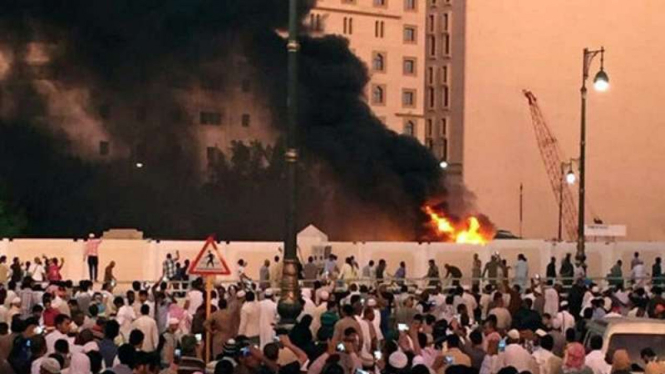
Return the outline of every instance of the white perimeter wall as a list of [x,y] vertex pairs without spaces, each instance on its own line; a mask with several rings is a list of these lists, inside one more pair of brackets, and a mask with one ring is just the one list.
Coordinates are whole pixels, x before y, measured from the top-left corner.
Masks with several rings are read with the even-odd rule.
[[[484,264],[495,250],[512,265],[516,262],[517,253],[525,253],[529,262],[530,274],[543,273],[550,257],[555,256],[558,261],[567,253],[575,253],[575,243],[557,243],[535,240],[506,240],[496,241],[482,247],[478,246],[437,243],[395,242],[325,242],[322,238],[303,237],[299,239],[300,254],[304,259],[311,254],[313,245],[329,244],[341,259],[354,254],[362,267],[371,259],[377,260],[383,257],[388,263],[388,271],[392,274],[401,260],[407,265],[407,277],[422,277],[426,272],[428,259],[433,258],[440,267],[445,263],[452,263],[460,267],[465,276],[470,276],[473,253],[478,253]],[[167,253],[180,250],[181,261],[187,258],[193,260],[205,241],[166,241],[105,239],[100,247],[100,280],[105,266],[112,260],[118,263],[114,272],[119,281],[146,280],[157,280],[161,275],[161,265]],[[23,261],[32,261],[35,256],[61,257],[66,260],[62,275],[67,279],[79,280],[86,276],[87,267],[83,260],[84,241],[61,239],[0,239],[0,255],[6,255],[10,260],[17,256]],[[633,252],[638,251],[649,268],[656,256],[665,256],[665,242],[633,242],[599,243],[589,242],[587,246],[588,268],[590,277],[605,276],[618,258],[624,260],[624,274],[628,271]],[[217,246],[235,275],[237,259],[244,258],[249,264],[247,270],[251,277],[258,278],[258,270],[264,260],[281,254],[282,242],[220,242]]]

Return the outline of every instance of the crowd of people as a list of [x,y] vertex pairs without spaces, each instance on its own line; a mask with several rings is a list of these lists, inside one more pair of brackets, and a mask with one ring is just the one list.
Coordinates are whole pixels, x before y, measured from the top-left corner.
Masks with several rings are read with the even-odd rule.
[[[386,260],[371,261],[361,269],[351,256],[340,265],[332,254],[319,266],[311,258],[300,267],[302,312],[290,330],[280,328],[278,308],[282,266],[279,257],[265,261],[255,282],[245,272],[245,261],[239,261],[237,283],[216,285],[208,297],[202,278],[190,276],[177,255],[167,254],[160,279],[151,283],[135,281],[128,290],[120,290],[113,274],[114,263],[107,265],[102,283],[64,280],[61,274],[62,260],[37,258],[30,264],[0,256],[0,373],[67,374],[188,374],[199,373],[232,374],[561,374],[626,374],[639,366],[649,374],[665,374],[665,366],[657,357],[663,346],[643,346],[639,358],[631,357],[628,350],[618,346],[603,354],[603,336],[586,337],[590,325],[595,321],[617,317],[665,319],[665,306],[660,269],[655,266],[649,279],[637,252],[631,264],[631,280],[626,281],[614,267],[606,284],[596,284],[585,278],[583,264],[574,264],[567,255],[558,270],[554,258],[543,277],[529,275],[527,258],[521,254],[512,268],[496,254],[484,267],[477,255],[473,258],[472,279],[466,283],[458,266],[443,264],[441,273],[435,261],[430,259],[426,278],[417,283],[408,278],[405,264],[401,262],[393,274],[388,274]],[[91,279],[96,279],[97,251],[86,250]],[[211,305],[212,313],[206,316],[206,306]]]

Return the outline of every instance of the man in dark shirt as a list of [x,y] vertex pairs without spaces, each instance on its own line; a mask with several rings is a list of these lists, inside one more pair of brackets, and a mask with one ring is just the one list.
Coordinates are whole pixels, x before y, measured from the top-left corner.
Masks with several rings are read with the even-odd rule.
[[553,280],[556,279],[556,258],[552,256],[550,262],[547,266],[546,271],[546,277],[548,280],[551,279]]
[[652,271],[653,283],[655,285],[660,285],[664,283],[665,279],[663,279],[662,267],[661,264],[661,257],[656,257],[655,262],[652,267]]
[[486,353],[482,346],[483,341],[483,337],[481,332],[477,330],[474,330],[469,337],[470,338],[467,342],[464,347],[464,353],[468,355],[471,360],[471,367],[477,370],[480,370],[483,361],[485,357]]
[[459,282],[462,277],[462,273],[460,269],[457,267],[452,265],[446,264],[444,266],[446,270],[446,274],[445,277],[446,279],[450,278],[454,281],[451,283],[455,286],[459,285]]

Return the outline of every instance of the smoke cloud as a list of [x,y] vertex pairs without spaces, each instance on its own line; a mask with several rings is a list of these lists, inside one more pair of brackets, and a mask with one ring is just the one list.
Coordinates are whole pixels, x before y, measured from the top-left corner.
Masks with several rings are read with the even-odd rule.
[[[202,176],[196,171],[202,149],[192,125],[172,119],[189,110],[193,85],[212,77],[221,94],[205,100],[232,100],[238,77],[249,74],[256,87],[262,87],[256,103],[267,106],[278,135],[285,128],[286,94],[286,48],[284,39],[275,31],[287,25],[288,0],[105,0],[24,0],[0,3],[0,31],[4,36],[0,50],[0,83],[4,91],[1,131],[6,135],[24,138],[22,153],[35,146],[48,144],[38,153],[45,159],[54,154],[48,166],[74,179],[67,194],[50,193],[44,198],[53,206],[40,212],[30,190],[19,192],[31,183],[7,173],[27,174],[23,167],[31,167],[37,174],[47,166],[42,161],[26,164],[7,141],[4,156],[14,160],[1,173],[11,193],[21,196],[17,208],[26,207],[28,220],[39,224],[30,235],[82,235],[90,229],[130,225],[147,231],[149,235],[167,237],[197,237],[214,231],[223,239],[281,239],[282,195],[273,193],[273,203],[246,203],[250,206],[215,205],[222,187],[210,187],[201,192]],[[362,94],[369,78],[366,66],[350,51],[347,40],[333,36],[315,38],[301,34],[299,141],[305,163],[311,169],[300,176],[316,183],[318,201],[303,201],[300,225],[315,222],[335,238],[404,240],[422,237],[423,222],[427,220],[420,208],[426,203],[440,203],[446,196],[439,164],[428,150],[412,138],[391,132],[373,115]],[[127,172],[126,159],[99,164],[83,156],[94,151],[84,146],[96,138],[108,138],[117,147],[128,150],[127,158],[145,160],[152,168],[136,177]],[[114,106],[138,107],[146,118],[137,127],[135,121],[103,120],[111,100]],[[47,83],[25,84],[25,61],[42,58],[48,62]],[[218,214],[235,218],[250,229],[242,230],[224,223],[214,209],[227,209]],[[59,228],[48,222],[58,217],[65,223],[79,218],[77,225]],[[301,1],[300,15],[305,16],[314,5],[314,1]],[[71,120],[58,121],[44,114],[35,121],[35,113],[56,113]],[[56,46],[46,51],[35,50],[34,41]],[[273,216],[263,225],[255,225],[256,217]],[[281,176],[274,176],[274,186],[279,186]],[[242,214],[244,210],[253,211],[250,218]],[[35,129],[21,130],[24,123]],[[54,215],[55,208],[66,210]]]

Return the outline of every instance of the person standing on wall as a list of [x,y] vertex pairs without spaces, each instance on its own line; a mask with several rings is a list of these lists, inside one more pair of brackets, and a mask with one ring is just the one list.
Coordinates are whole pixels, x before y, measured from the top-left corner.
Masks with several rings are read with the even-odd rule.
[[89,273],[89,277],[90,281],[97,282],[98,268],[99,261],[98,258],[98,248],[102,241],[101,239],[95,237],[94,233],[90,233],[87,241],[85,245],[84,258],[84,263],[87,259]]

